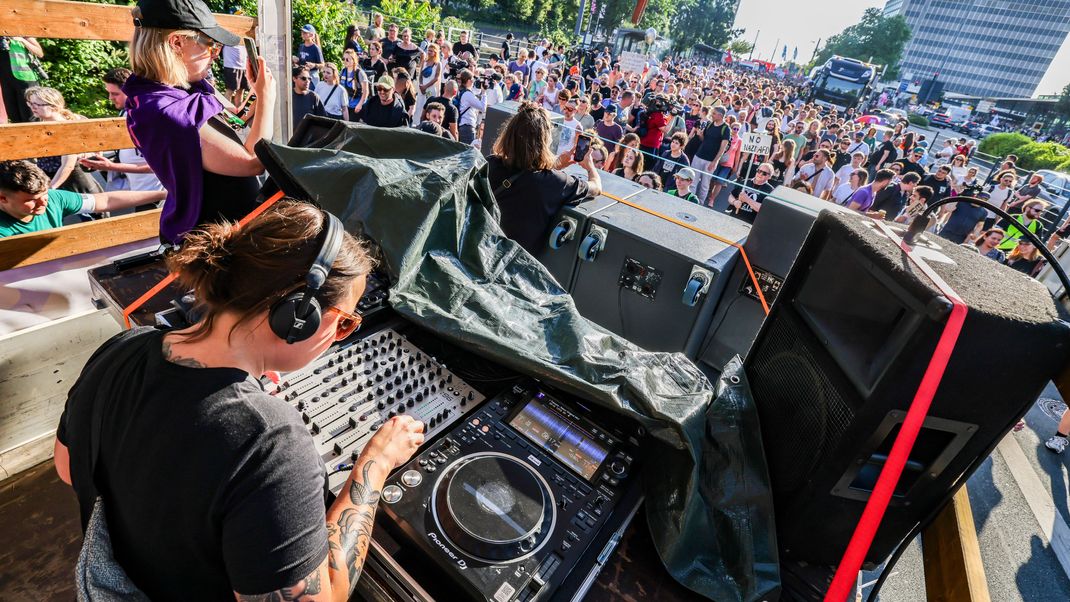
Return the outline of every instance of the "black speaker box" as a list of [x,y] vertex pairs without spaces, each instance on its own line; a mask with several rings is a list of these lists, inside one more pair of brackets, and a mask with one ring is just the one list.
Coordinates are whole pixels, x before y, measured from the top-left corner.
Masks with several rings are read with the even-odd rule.
[[[565,207],[557,217],[549,235],[548,245],[535,256],[557,280],[564,290],[571,291],[573,277],[576,265],[580,260],[578,254],[581,241],[586,237],[591,217],[600,212],[615,205],[618,201],[603,195],[587,201]],[[626,200],[645,190],[643,186],[625,178],[602,172],[600,178],[604,192]],[[586,172],[580,165],[572,165],[565,169],[565,172],[585,180],[589,177]]]
[[[758,409],[774,497],[779,545],[783,559],[830,565],[839,562],[914,396],[949,315],[951,303],[868,218],[824,211],[817,219],[746,360],[746,370]],[[915,249],[968,306],[966,320],[926,420],[865,561],[875,565],[886,559],[904,538],[942,507],[1032,404],[1048,382],[1067,363],[1070,329],[1042,284],[946,240],[925,235]]]
[[[780,185],[765,199],[743,246],[767,303],[773,303],[804,241],[819,213],[823,211],[845,212],[849,210],[800,191]],[[735,355],[746,356],[765,318],[765,313],[746,265],[741,259],[736,264],[727,282],[725,292],[713,318],[713,324],[701,349],[699,360],[710,369],[719,372]]]
[[[512,116],[516,114],[521,103],[517,101],[504,101],[487,108],[484,120],[484,129],[480,149],[485,158],[493,153],[493,146],[500,132]],[[552,140],[556,146],[558,128],[564,121],[564,116],[558,113],[548,112],[553,127]]]
[[[714,311],[739,254],[735,247],[623,203],[618,203],[590,216],[588,228],[577,250],[580,260],[576,267],[571,292],[577,308],[583,316],[649,350],[681,352],[694,359],[709,328]],[[632,203],[734,242],[743,242],[750,228],[750,224],[658,191],[646,190],[628,200]]]

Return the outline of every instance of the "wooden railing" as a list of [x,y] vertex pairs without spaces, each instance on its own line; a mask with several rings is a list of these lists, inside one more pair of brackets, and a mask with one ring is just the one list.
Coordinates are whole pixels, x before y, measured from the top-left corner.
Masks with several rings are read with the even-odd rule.
[[[3,0],[0,4],[0,36],[14,36],[119,41],[126,42],[133,38],[134,27],[130,6],[95,4],[62,0]],[[158,235],[159,210],[0,239],[0,269],[8,269],[74,255],[88,251],[152,238]],[[123,119],[105,118],[66,122],[49,122],[0,125],[0,160],[8,160],[82,153],[133,147]],[[256,19],[244,16],[216,15],[220,25],[240,36],[256,37]]]

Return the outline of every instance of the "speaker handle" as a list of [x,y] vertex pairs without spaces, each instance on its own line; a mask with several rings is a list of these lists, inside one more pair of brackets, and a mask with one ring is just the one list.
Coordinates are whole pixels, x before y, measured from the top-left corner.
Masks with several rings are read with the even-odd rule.
[[577,225],[576,221],[571,218],[565,218],[552,230],[549,240],[549,246],[553,249],[559,249],[565,243],[572,240],[574,232],[576,231]]

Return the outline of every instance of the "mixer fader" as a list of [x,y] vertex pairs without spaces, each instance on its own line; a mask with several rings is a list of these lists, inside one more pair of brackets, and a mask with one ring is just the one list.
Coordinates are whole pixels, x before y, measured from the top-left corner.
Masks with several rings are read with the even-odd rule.
[[400,333],[388,328],[361,339],[334,347],[306,368],[285,375],[270,392],[293,404],[301,414],[327,467],[331,491],[337,492],[347,479],[348,471],[338,469],[354,461],[374,432],[389,418],[407,414],[425,423],[427,440],[446,429],[465,413],[481,404],[485,398],[434,358],[426,354]]

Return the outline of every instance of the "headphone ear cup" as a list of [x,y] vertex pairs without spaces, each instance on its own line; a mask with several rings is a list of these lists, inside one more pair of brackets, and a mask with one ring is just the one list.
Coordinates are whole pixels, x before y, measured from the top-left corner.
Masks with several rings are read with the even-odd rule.
[[322,320],[322,312],[317,299],[312,296],[307,302],[307,314],[303,319],[305,324],[301,329],[296,328],[298,321],[297,311],[304,299],[304,290],[293,293],[282,299],[273,305],[269,313],[269,324],[272,331],[275,335],[291,344],[305,340],[313,336],[317,332]]

